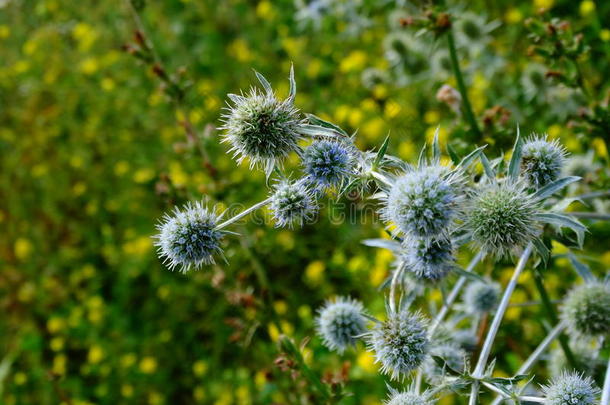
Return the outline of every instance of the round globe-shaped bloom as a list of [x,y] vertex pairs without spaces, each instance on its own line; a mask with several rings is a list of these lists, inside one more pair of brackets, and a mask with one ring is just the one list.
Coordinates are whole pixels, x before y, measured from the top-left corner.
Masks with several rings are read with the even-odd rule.
[[444,279],[454,266],[455,260],[452,243],[449,239],[441,238],[428,239],[407,237],[403,243],[405,250],[403,255],[403,259],[407,269],[413,273],[418,280],[434,283]]
[[477,348],[477,342],[478,338],[476,334],[472,331],[467,329],[461,329],[455,331],[452,336],[452,341],[465,351],[468,352],[474,352]]
[[390,395],[389,399],[385,403],[385,405],[432,405],[434,402],[430,401],[426,395],[422,395],[414,392],[408,391],[403,392],[393,391]]
[[203,264],[209,265],[214,263],[214,254],[223,254],[220,244],[224,233],[216,228],[218,217],[214,212],[207,209],[199,201],[193,204],[188,203],[181,209],[176,208],[171,215],[166,214],[156,228],[160,231],[155,237],[155,244],[158,248],[158,254],[171,271],[178,267],[182,272],[186,272],[192,268],[198,268]]
[[457,215],[462,199],[458,191],[457,183],[459,178],[455,173],[451,173],[447,168],[440,166],[425,166],[405,174],[397,179],[389,191],[383,212],[384,218],[394,223],[401,232],[420,238],[432,238],[441,236],[447,233]]
[[468,312],[476,314],[486,313],[495,309],[498,303],[500,295],[500,287],[495,283],[490,283],[478,281],[470,283],[464,293],[463,297],[465,306]]
[[596,282],[591,282],[577,287],[568,294],[561,309],[561,313],[562,319],[566,321],[569,330],[576,336],[590,336],[588,337],[607,336],[610,334],[610,285],[606,283]]
[[535,188],[540,188],[558,179],[562,171],[565,160],[566,152],[562,145],[556,140],[549,141],[544,137],[533,137],[524,143],[522,151],[521,169],[522,173],[529,185]]
[[339,297],[336,299],[328,302],[319,310],[319,314],[315,321],[318,334],[323,340],[324,345],[330,349],[342,353],[350,346],[354,345],[358,336],[363,335],[366,331],[366,320],[363,305],[359,301],[346,297]]
[[449,374],[449,372],[436,362],[432,356],[443,358],[446,367],[458,372],[464,372],[464,364],[467,354],[463,349],[456,345],[450,344],[444,344],[432,346],[429,352],[430,356],[427,357],[423,366],[423,372],[429,382],[433,384],[440,382],[444,376]]
[[[570,341],[570,348],[577,366],[576,371],[580,372],[597,380],[597,378],[603,379],[606,367],[606,363],[602,357],[600,357],[599,348],[591,346],[590,342],[579,340]],[[551,352],[549,360],[549,369],[552,376],[559,376],[567,370],[573,370],[572,365],[568,361],[563,350],[559,346]]]
[[227,107],[227,112],[223,116],[223,124],[220,128],[224,130],[223,142],[229,143],[236,159],[240,164],[244,159],[249,158],[251,168],[256,165],[262,166],[266,173],[270,174],[276,163],[280,163],[290,152],[299,150],[298,143],[302,136],[299,132],[302,122],[298,110],[294,106],[291,98],[281,101],[277,99],[272,91],[262,92],[254,88],[246,95],[237,95],[233,94],[229,96],[233,103]]
[[271,197],[270,208],[277,227],[291,227],[295,224],[301,226],[306,221],[312,219],[317,212],[318,207],[314,197],[308,187],[304,185],[302,181],[292,182],[284,181],[277,185],[274,192]]
[[551,381],[551,384],[542,387],[545,397],[544,405],[591,405],[596,404],[597,398],[599,391],[590,377],[584,377],[575,373],[565,373]]
[[344,180],[352,173],[354,165],[354,161],[352,153],[348,145],[336,141],[320,140],[314,142],[305,149],[302,155],[302,164],[306,176],[306,180],[316,188],[324,189],[341,185]]
[[381,364],[381,372],[389,375],[394,379],[407,374],[421,365],[428,351],[429,341],[424,321],[419,313],[411,313],[406,310],[396,312],[390,311],[387,321],[378,323],[367,335],[367,341],[369,348],[375,355],[376,362]]
[[526,192],[522,184],[505,181],[500,183],[484,185],[470,201],[465,217],[464,226],[468,231],[473,242],[483,251],[500,256],[504,256],[522,249],[540,233],[540,226],[536,218],[538,211],[538,203],[533,196]]

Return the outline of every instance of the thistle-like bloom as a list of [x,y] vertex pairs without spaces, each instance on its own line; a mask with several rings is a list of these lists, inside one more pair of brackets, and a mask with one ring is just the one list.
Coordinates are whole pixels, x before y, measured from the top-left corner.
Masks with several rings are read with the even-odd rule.
[[404,263],[408,271],[410,271],[420,280],[433,283],[442,280],[450,271],[454,266],[455,260],[452,242],[448,239],[442,238],[428,239],[407,237],[403,243],[405,250],[403,256]]
[[538,204],[534,197],[526,192],[522,184],[505,181],[484,186],[471,200],[467,211],[464,225],[474,243],[485,252],[501,256],[520,251],[539,234],[540,226],[535,217],[538,211]]
[[546,137],[534,136],[524,143],[522,151],[521,170],[529,185],[535,188],[540,188],[558,179],[562,171],[564,165],[566,153],[565,148],[556,140],[548,141]]
[[405,174],[397,179],[389,192],[383,214],[385,219],[394,223],[401,232],[416,237],[429,239],[445,235],[448,231],[457,216],[462,199],[457,190],[460,177],[441,166],[425,166]]
[[342,354],[346,348],[355,344],[357,337],[366,332],[366,321],[363,305],[359,301],[346,297],[339,297],[332,301],[328,301],[319,311],[319,315],[315,320],[317,332],[322,339],[325,346]]
[[291,227],[295,224],[302,226],[305,221],[309,220],[317,213],[318,207],[314,197],[308,187],[304,185],[302,181],[294,182],[285,181],[278,184],[271,198],[270,208],[277,227]]
[[466,352],[458,346],[450,344],[444,344],[442,345],[433,346],[430,350],[429,355],[426,359],[423,366],[423,371],[428,381],[433,384],[440,382],[444,376],[449,374],[449,372],[437,363],[432,356],[443,358],[446,367],[458,372],[463,372],[465,363],[464,363],[467,356]]
[[355,164],[352,152],[346,144],[336,141],[320,140],[314,142],[305,149],[302,155],[302,162],[307,181],[316,188],[323,189],[338,186],[352,173]]
[[176,208],[172,215],[166,214],[157,227],[160,233],[155,236],[159,256],[172,272],[177,267],[182,272],[186,272],[193,268],[197,269],[203,264],[208,265],[214,263],[214,254],[222,254],[222,250],[220,245],[224,232],[215,228],[219,218],[214,212],[207,209],[199,201],[193,204],[187,203],[182,210]]
[[[294,106],[294,89],[291,89],[291,95],[286,99],[281,101],[277,99],[269,84],[260,74],[259,79],[265,88],[265,92],[253,87],[247,95],[228,95],[234,105],[228,104],[227,113],[223,115],[223,124],[220,129],[224,130],[223,142],[231,144],[231,149],[239,164],[248,157],[251,168],[256,165],[262,166],[268,177],[275,165],[281,163],[291,152],[299,150],[298,141],[303,138],[299,131],[303,123],[298,110]],[[291,71],[291,85],[293,80]]]
[[[595,379],[604,375],[606,367],[606,362],[600,357],[599,348],[591,346],[590,342],[579,340],[575,340],[570,343],[570,349],[576,362],[577,367],[576,371],[584,373],[584,375],[590,376]],[[551,351],[549,362],[549,369],[552,376],[559,376],[564,372],[573,368],[566,358],[563,350],[559,347]]]
[[552,380],[550,385],[542,387],[545,395],[545,405],[592,405],[596,403],[599,390],[594,384],[593,380],[589,377],[584,377],[575,373],[565,373],[560,376]]
[[596,282],[591,282],[577,287],[570,292],[565,300],[561,310],[561,316],[567,323],[569,329],[575,336],[586,336],[590,337],[603,336],[610,334],[610,285],[606,283]]
[[428,397],[425,393],[422,395],[415,392],[409,391],[400,392],[395,390],[391,390],[389,399],[385,403],[385,405],[432,405],[433,403]]
[[463,298],[467,311],[474,314],[479,314],[489,312],[496,308],[500,295],[500,287],[495,283],[490,283],[478,281],[470,283],[470,284],[465,291]]
[[376,363],[381,363],[381,372],[390,375],[392,379],[406,375],[421,365],[428,351],[429,342],[424,320],[419,313],[413,314],[406,310],[402,310],[398,312],[389,311],[387,321],[376,324],[372,330],[366,336],[369,349],[375,353]]

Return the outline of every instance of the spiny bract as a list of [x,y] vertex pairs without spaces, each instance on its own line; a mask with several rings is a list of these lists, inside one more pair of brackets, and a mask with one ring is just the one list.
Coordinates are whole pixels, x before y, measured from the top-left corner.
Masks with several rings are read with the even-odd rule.
[[425,166],[405,174],[397,179],[389,192],[383,213],[385,219],[394,223],[403,233],[422,238],[431,238],[440,236],[446,233],[457,215],[461,198],[457,191],[456,184],[458,177],[443,166]]
[[274,192],[271,197],[270,208],[274,219],[278,227],[283,227],[287,226],[291,227],[295,224],[302,225],[305,221],[309,220],[316,214],[318,207],[314,198],[310,190],[301,182],[291,182],[285,181],[278,184]]
[[599,389],[595,387],[594,383],[590,377],[584,377],[575,373],[565,373],[560,376],[552,380],[550,385],[542,387],[545,395],[545,400],[544,404],[549,405],[592,405],[596,403],[596,399],[599,393]]
[[464,362],[467,355],[465,351],[457,345],[449,344],[431,346],[429,353],[430,354],[426,359],[423,366],[423,371],[428,381],[434,384],[440,382],[445,375],[450,375],[451,371],[439,365],[432,356],[440,357],[445,363],[445,367],[449,367],[450,369],[461,373],[464,369]]
[[354,345],[358,336],[366,332],[366,321],[363,305],[359,301],[346,297],[338,297],[336,300],[327,302],[320,310],[318,316],[315,320],[318,334],[322,338],[325,346],[342,354],[348,346]]
[[566,320],[569,330],[575,335],[594,336],[607,336],[610,332],[610,287],[609,283],[591,282],[577,287],[570,292],[565,300],[561,310],[562,319]]
[[498,256],[504,256],[522,249],[539,235],[540,226],[536,219],[538,208],[537,200],[525,191],[522,184],[506,181],[483,186],[472,199],[467,210],[464,226],[468,231],[473,242],[483,251]]
[[421,365],[428,351],[429,342],[424,321],[419,313],[413,314],[406,310],[402,310],[398,312],[390,311],[386,321],[378,323],[367,335],[368,348],[375,353],[376,362],[381,364],[381,372],[390,375],[392,379],[404,376]]
[[453,268],[455,259],[453,253],[453,247],[452,242],[448,239],[442,238],[428,239],[407,237],[403,243],[405,250],[403,255],[403,259],[407,269],[413,273],[419,280],[430,282],[436,282],[442,280],[450,271]]
[[199,201],[194,204],[188,203],[181,210],[176,208],[171,216],[166,214],[157,227],[159,233],[155,237],[159,255],[171,270],[178,267],[182,272],[186,272],[192,268],[197,268],[204,264],[214,264],[213,254],[222,253],[220,243],[224,233],[216,228],[218,216],[213,212],[204,207]]
[[294,106],[292,97],[282,101],[278,100],[270,88],[263,92],[253,87],[247,95],[240,95],[230,94],[229,97],[234,104],[227,107],[228,112],[222,116],[224,135],[223,142],[228,142],[231,146],[231,150],[239,163],[249,157],[251,167],[258,165],[262,166],[268,176],[276,165],[288,156],[290,152],[299,150],[298,141],[303,138],[299,131],[303,122],[300,117],[299,111]]
[[523,175],[529,184],[535,188],[540,188],[558,179],[564,166],[566,151],[557,140],[548,141],[546,137],[534,136],[524,143],[522,151],[521,170]]
[[464,293],[463,297],[465,306],[468,312],[473,313],[483,313],[491,311],[497,306],[500,294],[500,288],[496,283],[492,283],[477,281],[470,283]]
[[322,189],[341,185],[345,178],[352,172],[354,164],[352,153],[347,145],[336,141],[320,140],[314,142],[305,149],[302,155],[302,162],[307,181],[315,187]]
[[394,391],[390,394],[390,398],[385,402],[385,405],[432,405],[433,402],[428,399],[425,395],[421,395],[414,392],[407,391],[401,392]]

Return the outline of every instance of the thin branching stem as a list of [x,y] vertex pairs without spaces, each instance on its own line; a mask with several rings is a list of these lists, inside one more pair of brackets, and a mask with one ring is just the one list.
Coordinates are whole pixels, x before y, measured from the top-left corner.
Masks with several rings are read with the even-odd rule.
[[236,222],[242,218],[246,216],[252,212],[255,211],[271,202],[271,198],[268,198],[258,203],[257,203],[231,218],[228,219],[220,224],[215,228],[220,229],[227,227],[227,226]]

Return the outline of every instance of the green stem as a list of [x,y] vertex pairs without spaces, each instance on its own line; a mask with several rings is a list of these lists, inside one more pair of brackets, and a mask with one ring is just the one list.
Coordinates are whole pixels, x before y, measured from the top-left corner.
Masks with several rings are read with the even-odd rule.
[[[534,278],[535,284],[545,308],[548,316],[552,324],[558,324],[559,320],[550,299],[547,291],[543,283],[542,276],[539,270],[535,269],[534,272]],[[563,333],[561,333],[558,338],[561,347],[568,362],[573,369],[578,370],[577,362],[569,346],[567,336]]]
[[462,98],[462,105],[464,113],[471,127],[471,131],[475,134],[478,139],[480,139],[482,135],[475,118],[468,96],[461,70],[459,65],[453,32],[449,29],[446,34],[453,73],[454,73],[457,82],[458,88]]

